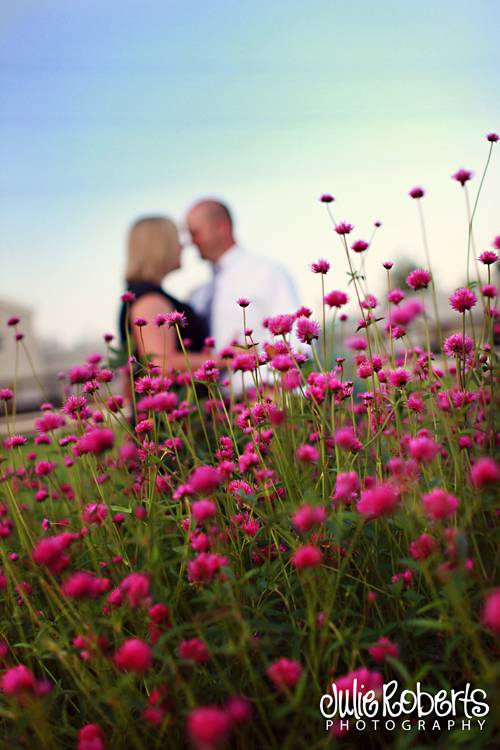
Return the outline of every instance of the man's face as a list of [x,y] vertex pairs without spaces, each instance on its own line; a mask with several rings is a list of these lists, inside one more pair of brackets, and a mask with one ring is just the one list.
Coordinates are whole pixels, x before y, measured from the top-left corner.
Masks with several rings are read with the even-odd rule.
[[218,223],[211,218],[208,212],[202,207],[195,207],[187,214],[187,226],[193,243],[198,249],[201,257],[205,260],[211,260],[218,254],[220,239],[218,229]]

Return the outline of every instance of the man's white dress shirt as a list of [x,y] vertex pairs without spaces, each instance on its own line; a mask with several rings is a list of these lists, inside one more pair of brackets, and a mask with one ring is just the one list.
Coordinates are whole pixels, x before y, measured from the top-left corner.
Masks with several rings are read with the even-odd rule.
[[262,324],[263,319],[280,314],[294,313],[299,307],[298,295],[289,274],[280,266],[264,258],[252,254],[236,245],[227,250],[213,267],[212,279],[192,292],[190,302],[197,312],[209,317],[210,334],[215,340],[215,345],[217,350],[229,345],[235,339],[240,343],[245,343],[243,332],[243,312],[236,299],[243,297],[249,299],[250,305],[245,309],[247,327],[253,330],[252,339],[256,344],[272,338]]

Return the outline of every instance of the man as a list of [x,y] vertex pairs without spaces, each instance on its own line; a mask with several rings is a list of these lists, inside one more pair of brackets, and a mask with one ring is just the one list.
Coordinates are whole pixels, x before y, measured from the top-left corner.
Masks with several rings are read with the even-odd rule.
[[240,247],[235,238],[232,218],[229,210],[224,204],[212,199],[197,202],[188,212],[186,222],[193,242],[200,252],[201,257],[212,265],[212,280],[193,291],[190,301],[197,312],[207,317],[211,336],[215,339],[215,346],[219,350],[235,342],[251,344],[244,339],[242,308],[237,303],[238,298],[247,298],[251,303],[245,310],[247,329],[252,329],[252,342],[259,343],[270,337],[262,324],[263,320],[274,315],[295,312],[300,305],[292,279],[283,268],[264,258],[254,255]]

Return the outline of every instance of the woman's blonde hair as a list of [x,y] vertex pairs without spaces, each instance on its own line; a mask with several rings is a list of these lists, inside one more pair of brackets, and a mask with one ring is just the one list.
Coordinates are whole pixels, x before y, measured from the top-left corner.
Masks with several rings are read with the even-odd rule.
[[142,218],[133,224],[128,234],[128,253],[125,276],[127,282],[136,282],[147,281],[160,283],[165,275],[165,271],[168,266],[168,260],[173,254],[179,241],[178,232],[175,223],[166,217],[156,216]]

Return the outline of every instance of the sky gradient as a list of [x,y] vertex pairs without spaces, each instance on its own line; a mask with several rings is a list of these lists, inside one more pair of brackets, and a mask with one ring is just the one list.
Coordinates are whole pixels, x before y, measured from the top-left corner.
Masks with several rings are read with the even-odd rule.
[[[128,225],[142,213],[164,213],[180,221],[193,199],[212,194],[227,200],[236,216],[239,239],[247,248],[285,264],[296,279],[304,304],[318,304],[318,279],[307,271],[308,262],[327,256],[333,265],[328,288],[346,287],[346,261],[317,196],[326,190],[336,195],[335,218],[355,223],[353,238],[369,238],[374,219],[384,222],[366,262],[372,289],[378,289],[382,260],[409,257],[424,263],[415,206],[406,192],[417,183],[426,186],[425,210],[437,285],[449,291],[465,277],[466,226],[463,195],[449,175],[463,165],[480,175],[487,155],[486,132],[500,130],[500,51],[497,40],[500,4],[494,0],[404,3],[394,0],[282,2],[277,0],[187,2],[111,0],[22,1],[0,8],[0,296],[34,308],[37,334],[71,344],[115,329]],[[500,153],[494,153],[477,216],[476,245],[486,247],[500,230]],[[166,281],[166,288],[182,297],[207,273],[193,250],[185,251],[184,268]]]

